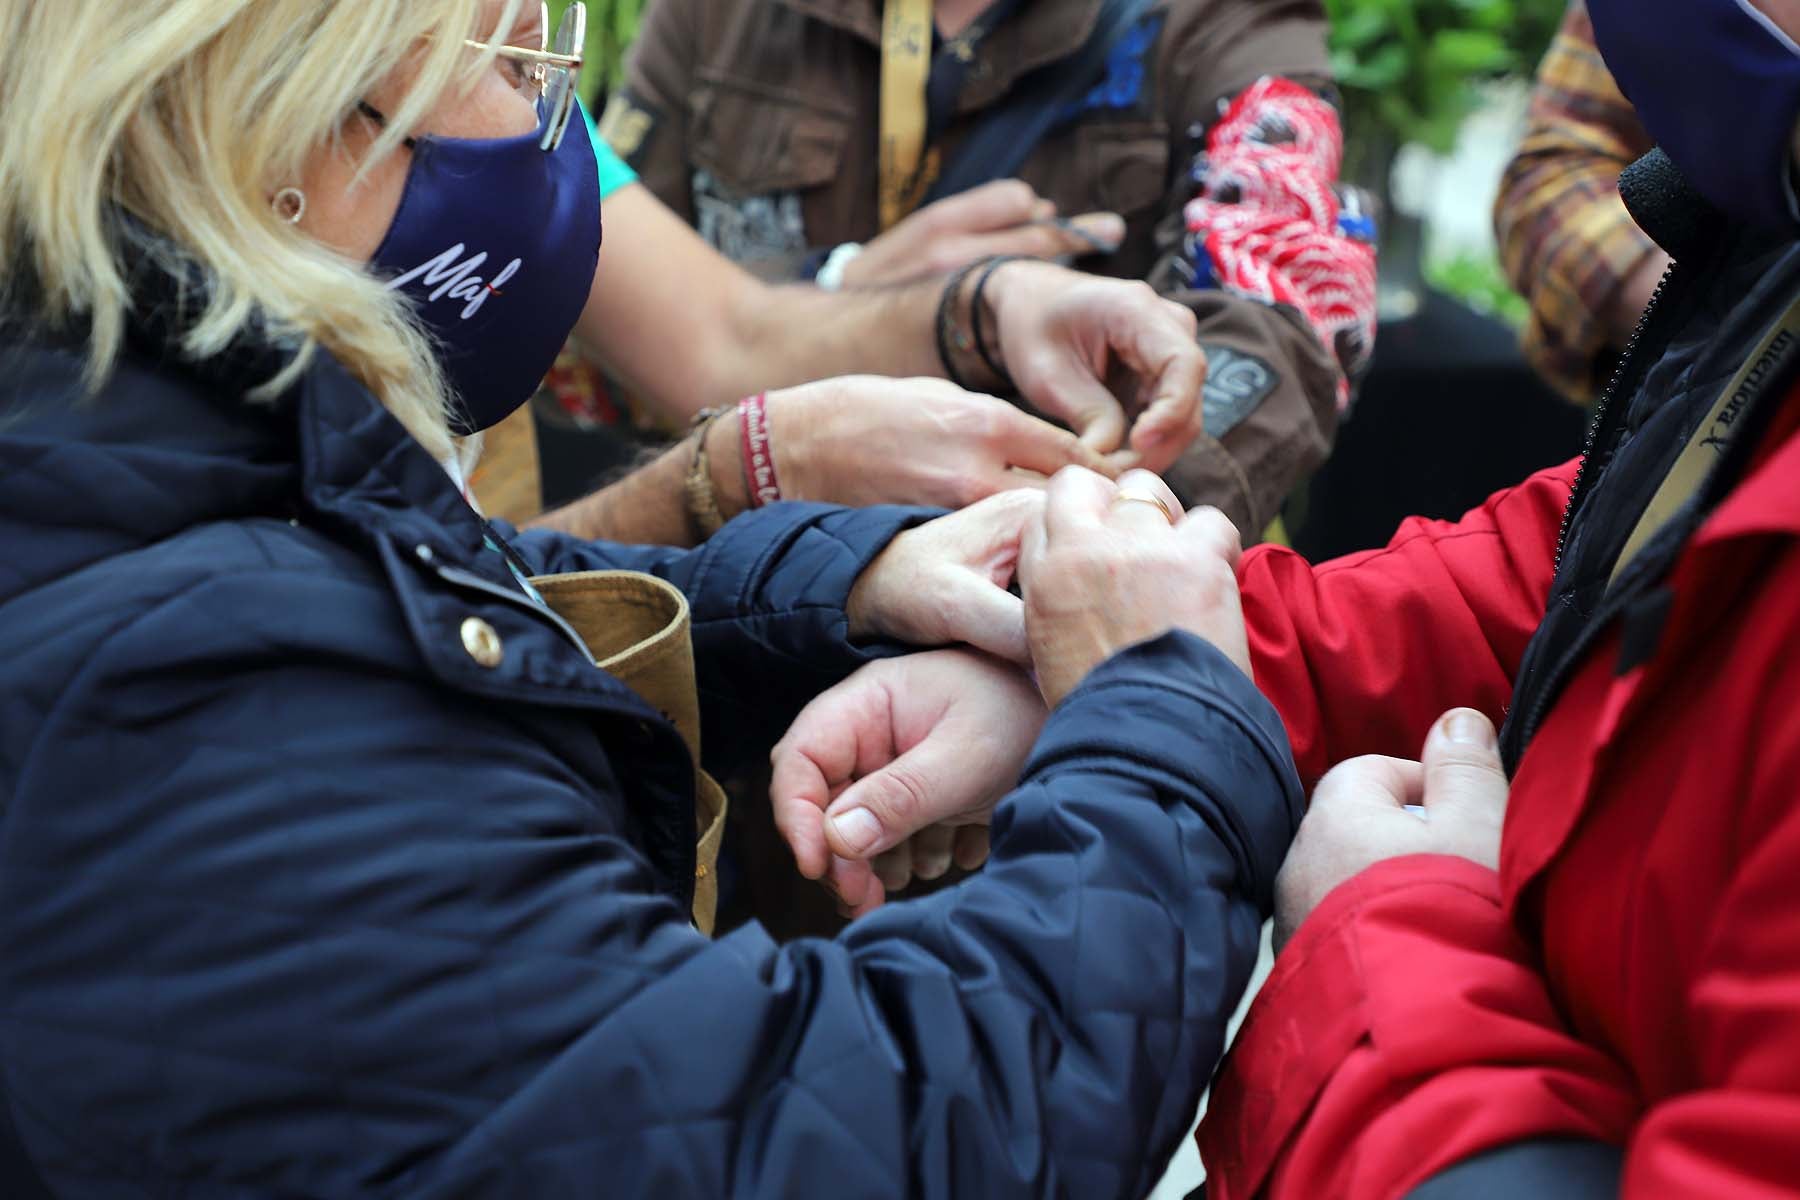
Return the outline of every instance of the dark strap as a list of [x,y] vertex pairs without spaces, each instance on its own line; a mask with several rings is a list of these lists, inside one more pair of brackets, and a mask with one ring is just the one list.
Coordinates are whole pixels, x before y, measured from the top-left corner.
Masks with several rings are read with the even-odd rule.
[[[1153,0],[1105,0],[1088,40],[1074,56],[1034,71],[1009,99],[987,113],[945,165],[922,202],[926,204],[1015,174],[1063,112],[1103,78],[1112,51],[1149,9]],[[936,116],[938,97],[933,94],[932,117]]]
[[1409,1193],[1406,1200],[1515,1200],[1519,1197],[1554,1197],[1569,1200],[1612,1200],[1619,1194],[1624,1158],[1621,1149],[1603,1143],[1564,1139],[1544,1139],[1517,1143],[1471,1158],[1438,1174]]

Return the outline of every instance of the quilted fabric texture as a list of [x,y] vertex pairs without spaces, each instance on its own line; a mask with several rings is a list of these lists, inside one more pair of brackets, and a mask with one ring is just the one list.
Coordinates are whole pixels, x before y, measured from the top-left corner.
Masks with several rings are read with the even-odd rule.
[[[523,594],[444,474],[336,364],[322,360],[281,404],[250,406],[226,364],[195,373],[137,358],[96,399],[77,403],[79,360],[61,349],[0,350],[0,1084],[19,1143],[59,1196],[1140,1196],[1186,1127],[1251,964],[1274,873],[1301,810],[1280,721],[1221,655],[1184,635],[1135,648],[1101,670],[1050,722],[1023,784],[998,813],[991,867],[973,882],[921,902],[893,904],[835,941],[776,946],[755,926],[709,944],[685,920],[693,851],[691,775],[672,727],[585,659]],[[766,751],[805,700],[882,649],[849,644],[843,607],[851,582],[894,533],[927,514],[780,504],[736,522],[696,552],[598,545],[533,532],[515,540],[532,572],[624,567],[659,573],[691,597],[708,761],[716,771]],[[488,623],[504,651],[497,665],[481,666],[458,633],[471,618]]]

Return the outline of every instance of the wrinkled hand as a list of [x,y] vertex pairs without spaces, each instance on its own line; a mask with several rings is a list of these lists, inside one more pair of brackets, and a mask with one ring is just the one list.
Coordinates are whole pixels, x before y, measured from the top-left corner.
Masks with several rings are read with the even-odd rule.
[[[1024,591],[1026,632],[1034,667],[1046,701],[1055,706],[1098,665],[1119,651],[1177,628],[1193,632],[1217,646],[1248,675],[1251,669],[1234,568],[1241,548],[1236,528],[1217,509],[1201,508],[1181,517],[1178,503],[1160,479],[1145,471],[1130,471],[1115,484],[1096,474],[1071,467],[1052,479],[1041,518],[1027,534],[1018,573]],[[1134,494],[1159,496],[1179,521],[1175,525],[1157,504],[1120,497]]]
[[853,288],[889,286],[947,274],[977,259],[997,255],[1018,255],[1049,259],[1115,251],[1125,236],[1125,222],[1115,214],[1093,213],[1075,217],[1064,226],[1055,223],[1056,205],[1037,196],[1030,186],[1016,179],[995,181],[927,205],[863,246],[863,251],[844,268],[844,285]]
[[978,867],[987,855],[987,826],[993,806],[1013,787],[1046,716],[1033,685],[1014,667],[965,651],[940,651],[875,662],[816,699],[801,713],[773,753],[771,797],[776,825],[788,843],[803,876],[825,881],[851,916],[867,913],[916,876],[937,879],[955,862],[965,868]]
[[1031,488],[1000,493],[965,509],[899,534],[863,573],[851,591],[847,607],[852,638],[879,638],[927,647],[967,644],[1018,664],[1028,662],[1022,603],[1008,591],[1019,562],[1020,542],[1026,527],[1043,508],[1044,493]]
[[1080,274],[1045,264],[1022,262],[1001,265],[992,277],[983,296],[994,312],[1004,362],[1023,398],[1041,412],[1073,428],[1089,445],[1105,454],[1127,448],[1117,465],[1165,471],[1202,431],[1202,388],[1206,373],[1205,355],[1196,343],[1197,323],[1192,311],[1156,295],[1147,285]]
[[[1310,807],[1277,880],[1275,942],[1279,949],[1332,890],[1379,861],[1411,854],[1450,854],[1497,869],[1509,784],[1500,761],[1493,724],[1478,711],[1457,708],[1433,725],[1420,762],[1376,756],[1352,759],[1331,770],[1317,787]],[[1410,812],[1406,805],[1423,805],[1423,813]]]
[[1106,460],[1071,434],[996,398],[970,393],[943,380],[846,377],[771,393],[767,397],[771,443],[784,494],[791,499],[807,499],[855,506],[894,503],[961,508],[1005,489],[1035,484],[1069,464],[1107,472]]

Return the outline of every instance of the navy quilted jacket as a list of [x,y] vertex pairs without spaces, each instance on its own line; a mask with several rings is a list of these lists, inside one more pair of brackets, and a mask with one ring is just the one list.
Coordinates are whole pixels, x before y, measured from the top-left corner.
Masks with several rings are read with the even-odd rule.
[[[1278,718],[1214,649],[1181,635],[1136,648],[1103,668],[1052,717],[1021,786],[997,813],[991,866],[973,882],[920,902],[892,904],[835,941],[776,946],[755,926],[709,943],[685,919],[693,839],[691,777],[674,729],[586,659],[522,592],[443,473],[336,364],[321,361],[279,405],[249,405],[229,360],[197,372],[132,358],[96,401],[77,401],[79,361],[66,351],[11,345],[0,361],[0,1121],[56,1194],[68,1196],[1131,1196],[1145,1193],[1191,1117],[1252,960],[1273,877],[1301,808]],[[627,566],[663,575],[692,598],[710,767],[764,753],[805,700],[868,657],[845,639],[848,586],[913,512],[782,505],[737,521],[698,551],[619,547],[525,533],[515,547],[532,572]],[[491,623],[507,651],[493,670],[473,661],[458,632],[471,615]]]

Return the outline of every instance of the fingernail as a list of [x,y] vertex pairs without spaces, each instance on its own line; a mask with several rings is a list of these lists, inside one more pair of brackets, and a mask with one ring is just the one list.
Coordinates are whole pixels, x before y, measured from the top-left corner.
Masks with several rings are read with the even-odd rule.
[[1090,227],[1090,231],[1099,240],[1112,242],[1115,246],[1122,243],[1126,235],[1126,223],[1121,217],[1109,214],[1095,219]]
[[867,853],[875,846],[881,835],[881,825],[870,811],[864,808],[854,808],[828,818],[841,844],[859,856]]
[[1467,709],[1454,711],[1444,719],[1444,734],[1451,743],[1480,746],[1491,750],[1498,745],[1493,725],[1480,713]]

